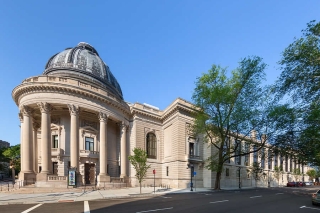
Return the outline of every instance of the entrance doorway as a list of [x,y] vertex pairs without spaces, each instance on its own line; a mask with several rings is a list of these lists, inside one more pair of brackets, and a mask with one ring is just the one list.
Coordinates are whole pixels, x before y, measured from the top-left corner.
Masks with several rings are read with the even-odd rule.
[[95,184],[95,164],[93,164],[85,163],[85,184]]
[[58,175],[58,163],[57,162],[53,162],[53,175]]

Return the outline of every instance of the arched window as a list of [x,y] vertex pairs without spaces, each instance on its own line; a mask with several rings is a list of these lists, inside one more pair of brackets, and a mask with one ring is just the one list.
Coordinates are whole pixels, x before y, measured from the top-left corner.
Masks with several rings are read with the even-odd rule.
[[146,138],[147,152],[147,157],[150,158],[156,159],[157,147],[157,142],[155,134],[151,133],[148,133]]

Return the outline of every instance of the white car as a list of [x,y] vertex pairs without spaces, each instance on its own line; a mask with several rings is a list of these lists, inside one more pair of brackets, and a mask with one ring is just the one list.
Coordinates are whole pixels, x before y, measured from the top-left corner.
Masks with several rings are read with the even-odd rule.
[[310,186],[314,184],[311,182],[305,182],[306,187],[307,186]]

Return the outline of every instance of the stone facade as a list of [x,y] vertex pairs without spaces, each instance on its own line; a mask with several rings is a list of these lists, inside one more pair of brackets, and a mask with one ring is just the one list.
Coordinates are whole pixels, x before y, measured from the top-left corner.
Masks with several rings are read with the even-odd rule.
[[[77,47],[66,50],[50,58],[42,75],[28,78],[15,88],[12,93],[13,98],[20,110],[19,116],[21,124],[21,172],[18,179],[25,180],[36,180],[37,186],[47,186],[53,180],[60,181],[61,187],[66,182],[69,168],[75,168],[77,172],[78,184],[95,184],[102,185],[109,182],[114,178],[127,182],[134,186],[138,184],[135,178],[135,171],[129,163],[128,158],[134,147],[140,147],[148,152],[148,163],[151,167],[143,184],[149,185],[153,184],[154,178],[152,171],[156,170],[156,185],[160,184],[178,188],[188,187],[191,173],[188,164],[192,164],[197,174],[194,178],[196,187],[212,187],[215,180],[215,174],[204,168],[205,159],[215,152],[214,148],[207,146],[203,141],[202,137],[192,135],[190,129],[193,119],[192,115],[193,105],[179,97],[164,110],[160,110],[152,105],[137,103],[131,104],[123,100],[121,88],[108,67],[100,58],[96,50],[90,45],[82,42]],[[235,186],[239,183],[239,176],[237,172],[240,168],[240,179],[242,186],[253,186],[255,180],[247,172],[248,167],[242,159],[242,165],[237,165],[232,161],[224,166],[224,171],[222,177],[221,188]],[[269,181],[272,186],[277,184],[273,178],[273,167],[265,170],[264,179],[260,179],[257,184],[266,187]],[[284,175],[282,183],[286,183],[291,177],[289,169]]]

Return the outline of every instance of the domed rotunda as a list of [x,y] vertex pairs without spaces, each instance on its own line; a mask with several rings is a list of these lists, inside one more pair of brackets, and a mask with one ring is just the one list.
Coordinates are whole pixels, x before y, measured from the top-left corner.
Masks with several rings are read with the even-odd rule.
[[[182,99],[178,98],[163,111],[153,105],[137,103],[131,104],[124,101],[123,94],[119,83],[104,61],[100,57],[97,50],[88,43],[80,42],[75,48],[67,48],[49,58],[41,75],[30,77],[26,79],[12,91],[12,96],[20,111],[19,116],[21,124],[21,171],[18,179],[24,183],[34,183],[38,187],[59,187],[89,185],[94,185],[106,187],[114,186],[114,182],[121,184],[137,186],[136,170],[129,164],[128,155],[132,155],[134,147],[139,147],[145,150],[152,169],[148,170],[144,184],[154,184],[153,170],[157,171],[156,184],[168,185],[181,188],[186,187],[189,181],[189,170],[185,169],[190,162],[196,165],[203,163],[203,157],[193,157],[201,154],[202,146],[189,130],[193,119],[193,108],[192,104]],[[203,184],[201,173],[198,174],[198,184]]]

